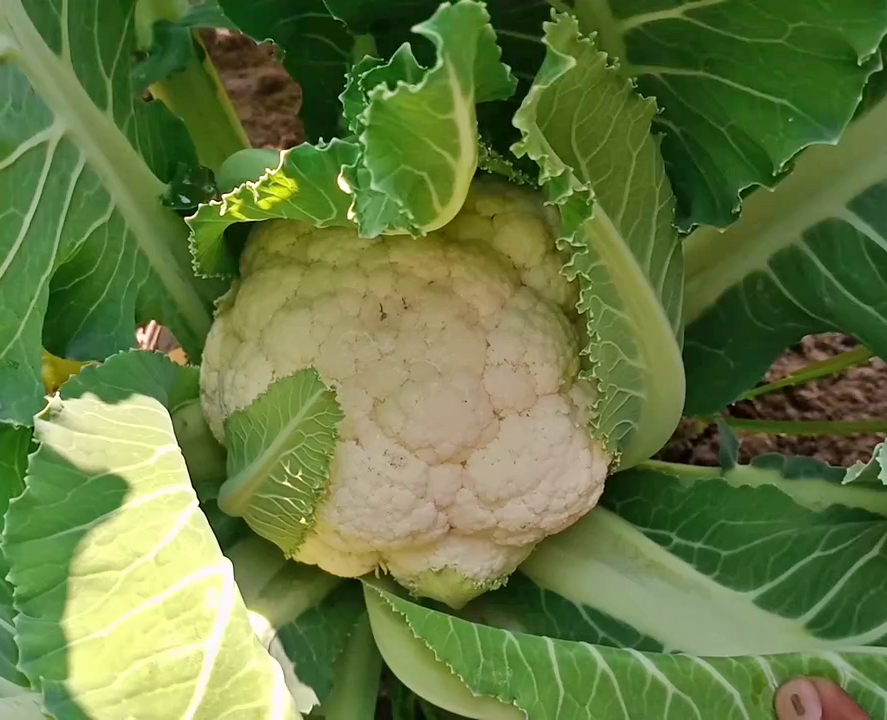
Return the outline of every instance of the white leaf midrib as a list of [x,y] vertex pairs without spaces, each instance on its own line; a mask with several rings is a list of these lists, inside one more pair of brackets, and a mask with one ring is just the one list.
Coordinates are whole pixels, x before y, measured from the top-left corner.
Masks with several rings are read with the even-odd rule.
[[[252,498],[273,474],[282,456],[291,454],[294,449],[291,445],[292,434],[314,413],[316,404],[327,390],[321,385],[307,398],[295,414],[291,416],[276,434],[275,438],[250,462],[241,470],[226,481],[220,491],[218,501],[219,507],[229,514],[244,514],[251,504]],[[294,395],[300,394],[302,387],[292,391]],[[246,419],[251,425],[255,420]],[[234,505],[229,504],[233,499]]]
[[697,230],[684,242],[687,273],[685,317],[688,324],[717,302],[720,297],[754,271],[766,269],[771,258],[778,252],[801,241],[805,230],[831,218],[841,219],[846,213],[848,204],[866,190],[887,178],[887,99],[851,125],[837,146],[822,145],[809,148],[799,157],[792,173],[771,191],[761,187],[745,200],[742,216],[724,232],[708,227]]
[[713,657],[741,655],[764,655],[789,652],[821,652],[872,643],[885,635],[887,623],[834,638],[820,638],[811,633],[801,618],[782,617],[759,606],[755,601],[760,589],[747,592],[736,591],[717,582],[648,538],[638,528],[606,509],[600,507],[563,533],[548,539],[521,565],[521,571],[542,588],[555,592],[575,604],[593,607],[634,628],[639,632],[683,653]]

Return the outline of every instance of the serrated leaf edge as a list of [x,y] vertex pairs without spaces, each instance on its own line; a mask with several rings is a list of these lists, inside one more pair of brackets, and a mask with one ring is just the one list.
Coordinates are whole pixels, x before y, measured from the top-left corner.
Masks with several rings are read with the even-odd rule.
[[[432,17],[411,27],[412,32],[427,39],[435,46],[436,59],[434,64],[426,69],[421,81],[413,84],[399,79],[392,90],[383,83],[371,88],[367,94],[367,106],[357,118],[362,128],[357,140],[364,150],[369,145],[368,130],[372,112],[377,103],[381,103],[403,92],[417,94],[425,88],[429,77],[446,67],[443,38],[434,26],[439,15],[461,5],[479,6],[485,20],[478,33],[477,44],[481,42],[481,34],[487,31],[496,37],[485,3],[468,0],[456,0],[456,2],[445,2],[440,4]],[[445,225],[453,219],[464,203],[465,192],[455,191],[451,199],[461,197],[458,207],[445,207],[429,227],[421,227],[416,224],[413,210],[390,196],[380,185],[373,169],[364,163],[365,152],[361,152],[354,169],[362,167],[368,171],[370,179],[370,189],[381,194],[395,203],[402,217],[408,221],[409,227],[400,230],[392,229],[387,234],[408,234],[418,238]],[[456,180],[464,176],[469,188],[474,179],[479,159],[479,148],[476,136],[468,145],[471,149],[470,172],[453,172]],[[471,119],[466,130],[478,135],[475,105],[475,83],[471,83],[470,96],[460,100],[470,108]],[[501,60],[502,51],[497,41],[498,60],[517,85],[512,68]],[[450,84],[455,87],[461,86],[451,69]],[[351,207],[356,208],[356,200]]]
[[[283,179],[298,193],[298,181],[287,176],[283,171],[291,156],[306,148],[322,153],[337,144],[348,145],[348,141],[337,138],[314,145],[303,144],[280,150],[277,166],[268,168],[254,180],[247,180],[230,191],[220,194],[219,198],[205,203],[200,203],[194,213],[184,219],[189,229],[188,244],[192,269],[196,276],[203,278],[218,278],[229,279],[238,275],[237,263],[226,252],[224,266],[235,266],[215,273],[203,271],[198,257],[197,235],[194,223],[199,222],[201,213],[206,213],[208,208],[218,208],[218,218],[224,218],[230,211],[234,203],[246,192],[250,193],[254,202],[258,204],[262,197],[260,190],[273,179]],[[218,240],[229,226],[245,221],[235,220],[228,223],[213,239]],[[339,181],[342,192],[346,189],[341,185],[342,171],[340,168]],[[320,228],[329,226],[324,222],[314,226]],[[260,222],[263,220],[246,220],[250,223]],[[270,217],[266,220],[281,219],[276,217]]]

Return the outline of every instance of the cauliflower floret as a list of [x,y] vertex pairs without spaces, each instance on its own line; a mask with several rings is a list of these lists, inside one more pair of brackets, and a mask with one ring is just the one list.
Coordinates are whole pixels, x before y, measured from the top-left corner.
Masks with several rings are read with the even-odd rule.
[[224,422],[232,413],[249,405],[274,381],[311,366],[335,390],[345,416],[331,467],[329,492],[317,510],[315,523],[294,557],[341,576],[358,576],[381,567],[414,591],[458,605],[482,591],[501,584],[542,538],[567,528],[597,504],[610,462],[601,444],[588,433],[588,416],[595,397],[591,386],[578,379],[580,362],[575,310],[577,291],[558,271],[564,260],[555,249],[555,230],[536,196],[522,189],[487,181],[476,182],[462,212],[446,227],[421,239],[396,235],[367,241],[342,228],[316,230],[296,222],[272,221],[257,225],[243,256],[241,283],[221,308],[206,345],[201,379],[203,408],[215,436],[224,443]]

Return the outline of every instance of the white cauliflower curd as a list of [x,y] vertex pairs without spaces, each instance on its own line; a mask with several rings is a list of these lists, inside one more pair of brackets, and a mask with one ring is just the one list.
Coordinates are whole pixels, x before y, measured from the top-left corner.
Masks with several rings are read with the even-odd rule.
[[340,576],[359,576],[381,567],[410,590],[457,606],[504,581],[542,538],[567,528],[594,507],[603,489],[610,459],[588,430],[589,408],[595,397],[591,384],[578,380],[580,365],[576,289],[559,271],[565,259],[555,250],[555,222],[536,194],[504,182],[479,178],[460,213],[445,227],[422,238],[399,235],[363,240],[353,228],[318,229],[292,220],[257,223],[242,258],[241,280],[222,305],[206,345],[201,380],[203,409],[215,436],[225,443],[224,422],[232,413],[251,404],[274,381],[312,366],[336,393],[345,415],[332,465],[328,493],[316,511],[316,522],[294,557]]

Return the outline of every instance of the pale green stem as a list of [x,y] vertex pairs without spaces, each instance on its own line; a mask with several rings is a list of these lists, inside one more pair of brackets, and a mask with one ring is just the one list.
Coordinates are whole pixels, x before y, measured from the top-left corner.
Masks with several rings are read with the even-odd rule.
[[[214,66],[207,53],[201,62],[194,50],[190,61],[184,70],[173,74],[163,81],[151,85],[150,90],[153,96],[164,103],[174,114],[181,118],[194,141],[201,164],[216,172],[228,157],[241,150],[251,147],[248,137]],[[195,38],[205,53],[205,47],[195,32]]]
[[378,57],[379,54],[375,38],[372,34],[355,35],[352,51],[352,60],[353,64],[358,64],[365,56],[374,57]]
[[861,347],[819,362],[812,363],[782,379],[750,390],[743,395],[741,399],[750,399],[774,392],[781,389],[806,383],[817,379],[836,375],[844,370],[863,364],[873,357],[874,353],[867,348]]
[[225,480],[226,474],[226,452],[213,436],[205,419],[199,399],[195,399],[175,409],[172,413],[173,427],[193,485],[198,491],[199,497],[203,492],[215,493]]
[[189,8],[189,0],[137,0],[135,10],[135,34],[138,47],[143,50],[147,50],[152,44],[154,22],[160,20],[167,20],[171,22],[176,22],[183,17]]
[[251,535],[226,551],[226,555],[234,567],[235,580],[249,611],[264,618],[270,628],[277,629],[294,621],[306,611],[317,605],[339,585],[343,582],[343,578],[325,573],[315,566],[305,565],[287,559],[276,546],[257,536]]
[[[203,53],[203,61],[199,59],[197,49],[192,47],[189,61],[184,70],[150,86],[151,93],[183,121],[195,144],[200,162],[207,167],[216,172],[227,157],[239,150],[250,147],[250,142],[231,101],[197,31],[192,31],[193,40]],[[140,49],[147,51],[152,46],[154,24],[160,20],[178,22],[189,9],[188,0],[138,0],[136,8],[136,35]]]
[[354,629],[346,647],[337,660],[335,667],[335,682],[331,691],[318,713],[328,720],[372,720],[375,716],[383,662],[373,637],[368,616],[364,613]]

